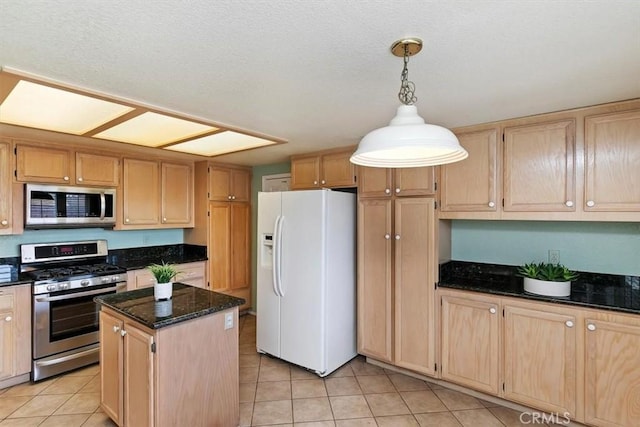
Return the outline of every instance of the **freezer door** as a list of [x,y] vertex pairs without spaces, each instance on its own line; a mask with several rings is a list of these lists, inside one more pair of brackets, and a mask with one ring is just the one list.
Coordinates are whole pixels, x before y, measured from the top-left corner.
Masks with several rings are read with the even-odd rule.
[[326,302],[325,287],[326,244],[325,240],[326,218],[326,190],[282,192],[282,265],[281,278],[282,282],[281,315],[281,358],[314,371],[323,372],[326,368],[325,306]]
[[281,344],[280,331],[281,299],[278,295],[273,280],[274,275],[273,262],[274,250],[279,242],[276,242],[275,227],[281,212],[281,192],[261,192],[258,194],[257,253],[257,326],[256,337],[258,350],[279,357]]

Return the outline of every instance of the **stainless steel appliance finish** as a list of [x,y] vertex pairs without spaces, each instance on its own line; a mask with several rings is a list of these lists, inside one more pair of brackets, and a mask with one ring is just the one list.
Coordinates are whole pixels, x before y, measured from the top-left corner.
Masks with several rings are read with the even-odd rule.
[[27,184],[25,188],[25,228],[62,228],[85,227],[111,227],[115,226],[116,191],[112,188],[97,188],[66,186]]
[[92,241],[21,245],[21,272],[34,279],[33,292],[33,350],[32,380],[37,381],[66,371],[97,362],[99,358],[99,306],[92,300],[95,296],[113,293],[126,289],[126,270],[105,262],[108,251],[106,240]]

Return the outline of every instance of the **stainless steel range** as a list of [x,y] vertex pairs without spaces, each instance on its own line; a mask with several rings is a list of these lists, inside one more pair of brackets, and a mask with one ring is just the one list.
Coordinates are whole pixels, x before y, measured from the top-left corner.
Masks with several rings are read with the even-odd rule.
[[33,279],[33,354],[32,380],[36,381],[99,361],[99,306],[92,300],[96,296],[118,292],[126,289],[126,270],[107,263],[108,248],[106,240],[21,245],[21,273]]

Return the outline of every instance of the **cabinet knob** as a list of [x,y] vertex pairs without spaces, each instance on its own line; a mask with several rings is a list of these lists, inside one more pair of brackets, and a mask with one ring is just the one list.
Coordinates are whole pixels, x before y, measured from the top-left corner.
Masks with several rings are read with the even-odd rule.
[[83,178],[82,177],[78,177],[77,180],[79,182],[83,182]]
[[573,321],[569,320],[568,319],[565,323],[567,327],[572,328],[574,325]]
[[230,194],[228,197],[228,200],[231,200],[232,198],[232,197]]
[[69,177],[68,176],[64,176],[63,179],[65,181],[69,181]]
[[392,191],[388,188],[387,188],[384,190],[385,194],[390,194],[391,192]]
[[573,201],[569,200],[565,202],[565,205],[568,207],[573,207],[574,204]]
[[400,240],[400,235],[398,234],[395,235],[395,240]]
[[231,196],[231,199],[234,200],[236,199],[236,196]]
[[495,314],[496,312],[496,308],[492,307],[489,309],[489,311],[491,314]]
[[120,328],[119,326],[113,326],[113,332],[115,333],[119,332]]
[[129,217],[128,219],[127,217],[125,220],[126,223],[129,223],[130,221]]
[[0,223],[1,225],[6,226],[8,223],[8,221],[6,220],[2,220]]
[[6,318],[5,316],[5,321],[9,322],[10,321],[12,320],[12,316],[7,316]]
[[317,179],[316,181],[315,179],[313,182],[314,185],[317,185],[318,183]]
[[327,181],[323,180],[322,179],[321,184],[326,184],[326,182]]
[[488,204],[489,207],[491,208],[495,207],[495,203],[492,201],[491,200]]
[[121,330],[120,333],[123,338],[127,333],[127,331],[123,330]]
[[590,200],[586,202],[586,205],[589,207],[593,207],[595,206],[595,202],[592,200]]
[[590,324],[587,325],[587,329],[590,331],[594,331],[596,330],[596,326],[595,325],[590,323]]
[[385,234],[384,238],[388,240],[389,238],[390,240],[390,234]]
[[396,194],[400,193],[401,189],[400,191],[400,188],[396,188],[395,191]]
[[162,221],[165,222],[167,221],[167,218],[165,217],[163,217]]

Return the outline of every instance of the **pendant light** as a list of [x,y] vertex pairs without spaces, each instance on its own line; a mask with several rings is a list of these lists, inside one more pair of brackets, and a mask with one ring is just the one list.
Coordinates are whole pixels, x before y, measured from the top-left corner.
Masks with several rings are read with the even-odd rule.
[[371,131],[361,140],[357,150],[351,157],[350,161],[355,164],[370,167],[397,168],[432,166],[456,162],[468,157],[467,151],[461,147],[457,138],[451,131],[443,127],[425,123],[424,119],[418,115],[417,108],[414,104],[417,100],[414,94],[415,88],[414,82],[408,81],[408,71],[407,67],[410,56],[417,54],[422,48],[422,40],[415,38],[397,40],[391,47],[391,52],[396,56],[404,58],[404,65],[401,76],[401,85],[398,97],[402,104],[397,108],[397,113],[388,126]]

